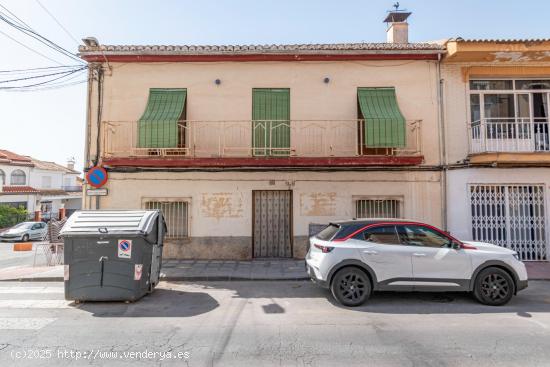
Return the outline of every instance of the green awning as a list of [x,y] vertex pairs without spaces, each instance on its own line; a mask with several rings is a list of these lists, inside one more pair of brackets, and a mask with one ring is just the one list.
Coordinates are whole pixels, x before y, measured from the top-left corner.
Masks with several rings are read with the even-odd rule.
[[178,121],[185,118],[186,89],[150,89],[149,97],[145,111],[138,122],[138,146],[144,148],[173,148],[178,146]]
[[252,92],[253,143],[253,155],[264,156],[270,155],[277,156],[288,156],[290,152],[290,90],[286,88],[254,88]]
[[364,145],[368,147],[379,148],[383,148],[404,147],[406,143],[406,124],[405,119],[399,109],[394,88],[358,88],[358,102],[360,113],[360,118],[365,120],[364,127]]

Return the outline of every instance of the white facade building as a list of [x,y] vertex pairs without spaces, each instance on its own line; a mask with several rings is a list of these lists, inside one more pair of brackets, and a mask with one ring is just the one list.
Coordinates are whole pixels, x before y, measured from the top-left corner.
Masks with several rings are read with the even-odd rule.
[[81,208],[82,194],[82,189],[78,180],[80,173],[74,169],[74,161],[69,161],[68,168],[52,162],[43,161],[30,157],[24,156],[5,150],[0,150],[0,205],[8,205],[16,207],[24,207],[32,217],[35,211],[41,211],[43,218],[48,219],[57,216],[60,208],[65,208],[68,214]]

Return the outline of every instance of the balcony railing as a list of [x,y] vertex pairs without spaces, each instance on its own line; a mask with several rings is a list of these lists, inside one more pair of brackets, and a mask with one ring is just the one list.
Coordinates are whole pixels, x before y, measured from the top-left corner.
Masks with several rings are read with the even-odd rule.
[[404,128],[390,124],[386,125],[380,119],[375,123],[362,120],[347,120],[235,121],[179,121],[177,127],[166,125],[161,129],[157,128],[153,131],[142,126],[140,131],[139,123],[135,121],[108,121],[102,123],[103,157],[290,157],[347,157],[371,155],[414,156],[421,155],[421,120],[407,120]]
[[547,118],[488,118],[472,122],[469,128],[469,148],[470,154],[486,153],[493,152],[550,152],[549,129],[549,122]]

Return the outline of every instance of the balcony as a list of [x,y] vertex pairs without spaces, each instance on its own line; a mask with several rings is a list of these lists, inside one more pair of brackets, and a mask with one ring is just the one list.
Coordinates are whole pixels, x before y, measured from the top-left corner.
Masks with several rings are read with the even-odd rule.
[[161,130],[153,131],[138,127],[139,123],[135,121],[113,121],[103,122],[102,131],[103,161],[111,165],[121,165],[196,166],[316,166],[337,165],[352,166],[375,165],[416,165],[422,163],[421,146],[421,120],[406,121],[404,126],[383,125],[385,121],[379,121],[375,124],[361,120],[304,120],[280,121],[276,120],[262,121],[187,121],[179,121],[177,126],[169,126]]
[[470,162],[475,163],[530,163],[537,164],[550,162],[549,122],[547,118],[486,118],[472,123],[469,128],[469,146]]

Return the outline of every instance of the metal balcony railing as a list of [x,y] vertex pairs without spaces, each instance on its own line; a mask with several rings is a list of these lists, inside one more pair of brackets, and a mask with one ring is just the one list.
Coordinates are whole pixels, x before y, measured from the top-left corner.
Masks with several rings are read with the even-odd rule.
[[549,129],[549,123],[548,118],[487,118],[472,122],[468,129],[469,135],[469,150],[470,154],[486,153],[491,152],[550,152]]
[[233,157],[347,157],[372,155],[412,156],[421,155],[421,120],[408,120],[403,128],[390,123],[386,126],[381,118],[375,123],[363,120],[289,120],[198,121],[187,120],[178,122],[177,127],[166,125],[160,129],[144,129],[135,121],[107,121],[102,123],[102,153],[104,157]]

